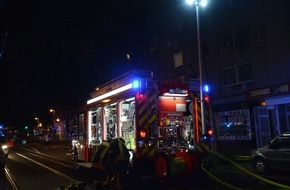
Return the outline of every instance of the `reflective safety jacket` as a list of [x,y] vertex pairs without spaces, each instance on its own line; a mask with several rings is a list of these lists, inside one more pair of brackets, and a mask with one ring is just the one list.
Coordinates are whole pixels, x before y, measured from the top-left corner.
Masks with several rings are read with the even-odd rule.
[[98,148],[94,156],[92,166],[94,168],[105,169],[109,166],[111,159],[111,157],[109,153],[110,147],[110,143],[108,142],[102,142]]
[[126,162],[129,163],[129,161],[130,155],[128,150],[124,143],[123,139],[119,138],[115,138],[117,139],[113,139],[112,143],[111,141],[110,153],[112,151],[113,162],[115,165],[118,161],[122,161],[121,160]]

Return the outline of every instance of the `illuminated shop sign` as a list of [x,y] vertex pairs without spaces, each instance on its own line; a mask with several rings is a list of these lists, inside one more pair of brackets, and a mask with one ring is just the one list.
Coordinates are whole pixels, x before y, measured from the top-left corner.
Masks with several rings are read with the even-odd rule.
[[247,92],[247,97],[250,99],[252,99],[260,97],[267,97],[277,95],[281,95],[290,93],[290,88],[289,84],[282,84],[284,85],[280,85],[272,87],[260,89],[255,90]]

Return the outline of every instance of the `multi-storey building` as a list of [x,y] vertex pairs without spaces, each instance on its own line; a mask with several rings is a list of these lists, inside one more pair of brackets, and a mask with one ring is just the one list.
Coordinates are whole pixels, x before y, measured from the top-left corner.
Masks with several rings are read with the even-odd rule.
[[[290,2],[285,0],[275,2],[268,0],[226,0],[222,1],[211,1],[206,9],[199,8],[201,49],[203,72],[203,81],[211,86],[210,99],[212,110],[211,124],[214,128],[217,148],[224,151],[241,151],[248,152],[252,149],[266,144],[279,133],[290,130],[290,30]],[[171,79],[189,80],[194,86],[198,85],[198,67],[196,41],[195,13],[193,8],[193,14],[184,15],[179,17],[179,24],[171,38],[167,43],[167,51],[161,50],[156,51],[156,38],[153,42],[152,55],[156,57],[171,56],[172,63],[170,67],[161,64],[158,70],[164,77],[170,75]],[[191,23],[186,16],[193,18]]]

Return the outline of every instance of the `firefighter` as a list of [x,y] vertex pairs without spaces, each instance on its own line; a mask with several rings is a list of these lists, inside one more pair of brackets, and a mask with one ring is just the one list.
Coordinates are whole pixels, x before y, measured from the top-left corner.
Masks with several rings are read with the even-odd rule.
[[95,154],[92,165],[92,167],[95,171],[95,177],[94,182],[97,189],[109,189],[110,185],[111,185],[111,181],[114,182],[115,189],[122,189],[126,187],[127,179],[127,171],[129,163],[129,156],[130,158],[129,152],[125,145],[125,141],[121,138],[116,138],[111,140],[105,141],[101,143]]
[[110,165],[112,160],[111,157],[109,150],[110,150],[110,142],[105,141],[101,143],[96,152],[93,159],[92,166],[91,166],[94,171],[95,169],[95,175],[94,184],[96,185],[96,189],[108,189],[110,184]]
[[116,189],[123,189],[127,188],[127,179],[128,175],[127,173],[129,164],[129,160],[130,156],[128,149],[126,147],[125,142],[123,138],[116,138],[112,140],[111,144],[111,148],[110,148],[113,154],[112,156],[113,158],[112,168],[113,174],[113,178],[114,184]]

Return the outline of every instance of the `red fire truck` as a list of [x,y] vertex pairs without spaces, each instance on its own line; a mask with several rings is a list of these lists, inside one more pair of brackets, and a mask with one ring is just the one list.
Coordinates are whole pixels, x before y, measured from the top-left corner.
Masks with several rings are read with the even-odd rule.
[[81,126],[81,137],[78,141],[74,141],[74,145],[78,148],[78,153],[79,159],[86,161],[91,161],[94,154],[101,143],[109,138],[122,137],[131,154],[132,172],[141,175],[155,175],[161,182],[169,179],[193,175],[197,173],[201,164],[203,155],[205,155],[208,147],[201,142],[202,133],[199,114],[200,103],[197,93],[191,92],[188,87],[187,83],[180,82],[156,81],[151,71],[131,71],[95,89],[82,112],[79,116],[79,122]]

